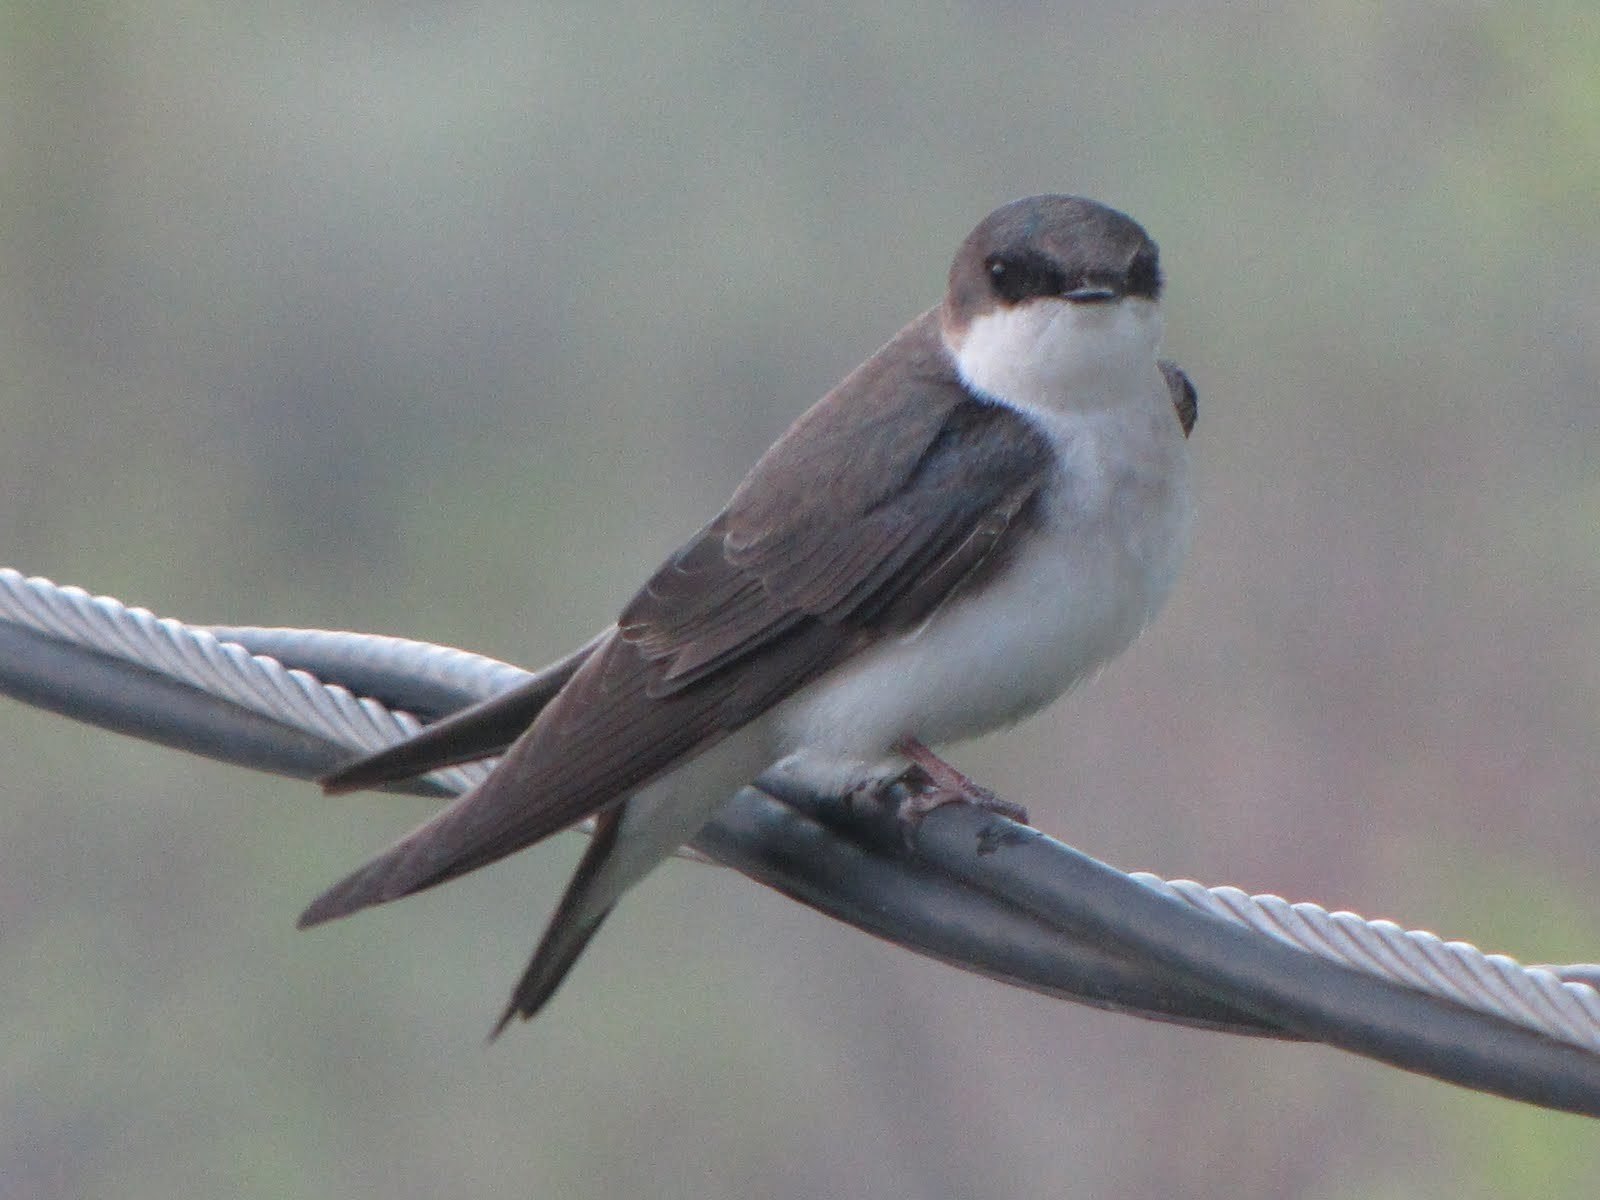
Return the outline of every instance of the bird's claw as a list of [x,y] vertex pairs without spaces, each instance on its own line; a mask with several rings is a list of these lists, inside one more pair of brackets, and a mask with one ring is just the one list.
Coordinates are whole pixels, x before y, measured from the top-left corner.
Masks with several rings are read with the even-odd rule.
[[911,831],[932,811],[950,803],[966,803],[1022,824],[1029,824],[1028,812],[1021,806],[997,797],[992,791],[977,784],[916,739],[908,736],[896,743],[893,750],[909,760],[911,767],[903,778],[910,788],[899,804],[898,814],[903,825]]

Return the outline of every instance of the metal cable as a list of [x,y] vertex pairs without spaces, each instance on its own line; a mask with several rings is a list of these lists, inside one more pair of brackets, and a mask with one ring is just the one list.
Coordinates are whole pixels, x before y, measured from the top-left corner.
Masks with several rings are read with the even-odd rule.
[[1466,941],[1445,941],[1429,931],[1408,930],[1390,920],[1369,920],[1349,911],[1331,912],[1311,902],[1291,903],[1273,894],[1251,895],[1231,886],[1208,887],[1190,880],[1167,881],[1148,873],[1134,872],[1131,877],[1157,891],[1183,899],[1200,910],[1228,919],[1334,962],[1507,1019],[1574,1045],[1600,1053],[1600,992],[1587,983],[1564,980],[1558,972],[1585,973],[1593,968],[1583,963],[1568,968],[1528,967],[1502,954],[1486,954]]
[[[1600,984],[1600,965],[1532,968],[1438,938],[1278,899],[1124,874],[1030,828],[961,804],[937,809],[908,838],[891,795],[884,806],[852,804],[801,788],[771,771],[730,798],[692,842],[693,849],[838,920],[921,954],[1046,995],[1151,1019],[1243,1035],[1315,1041],[1445,1081],[1550,1108],[1600,1117],[1600,1054],[1593,1050],[1600,996],[1575,984]],[[396,708],[432,720],[515,686],[537,707],[588,649],[533,674],[465,652],[366,634],[241,627],[194,628],[0,568],[0,694],[107,729],[246,767],[297,778],[317,778],[359,750],[402,737],[415,725],[386,713]],[[443,797],[464,786],[463,773],[449,772],[447,788],[424,778],[388,785],[387,789]]]
[[[327,684],[305,670],[287,668],[275,658],[253,654],[236,642],[219,640],[212,632],[126,605],[109,596],[92,596],[81,588],[59,586],[41,577],[26,577],[12,568],[0,568],[0,617],[73,644],[108,653],[295,728],[323,737],[354,751],[374,751],[413,735],[423,723],[410,712],[394,710],[371,698],[358,698],[341,685]],[[419,667],[434,666],[441,657],[485,686],[504,685],[508,673],[526,674],[501,662],[442,647],[373,637],[372,642],[406,645]],[[453,795],[463,792],[488,775],[488,764],[477,763],[432,773],[428,778]]]
[[[1169,881],[1140,871],[1130,877],[1151,889],[1325,959],[1496,1016],[1585,1050],[1600,1051],[1600,992],[1588,984],[1562,979],[1560,972],[1592,978],[1597,967],[1581,964],[1568,968],[1525,967],[1504,955],[1487,955],[1470,944],[1346,912],[1332,913],[1313,903],[1292,904],[1274,895],[1252,896],[1235,887],[1207,887],[1189,880]],[[210,632],[100,596],[0,567],[0,618],[79,646],[114,655],[355,751],[372,751],[408,737],[421,726],[416,717],[350,691]],[[459,691],[482,699],[528,677],[528,673],[506,663],[464,651],[375,635],[284,630],[243,630],[261,639],[298,637],[306,654],[351,657],[382,653],[391,659],[391,668],[449,680]],[[480,763],[434,773],[430,778],[444,790],[459,794],[485,776],[488,767]]]

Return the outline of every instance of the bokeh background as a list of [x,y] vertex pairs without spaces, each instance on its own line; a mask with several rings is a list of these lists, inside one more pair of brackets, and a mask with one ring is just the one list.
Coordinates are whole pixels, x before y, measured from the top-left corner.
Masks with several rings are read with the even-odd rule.
[[[189,619],[360,628],[455,643],[536,666],[590,634],[721,501],[756,455],[812,399],[938,295],[953,246],[996,203],[1039,190],[1078,190],[1133,212],[1160,240],[1169,276],[1168,347],[1199,383],[1197,542],[1166,615],[1112,671],[1026,726],[955,755],[1050,831],[1114,863],[1389,916],[1539,962],[1600,958],[1600,25],[1591,2],[1483,3],[816,4],[157,4],[4,7],[0,45],[0,562]],[[1314,1047],[1262,1045],[1079,1010],[912,958],[723,872],[674,863],[625,903],[545,1017],[487,1049],[482,1040],[582,845],[565,837],[442,890],[306,935],[292,921],[311,894],[427,813],[425,802],[367,795],[343,799],[120,739],[0,702],[0,1195],[11,1197],[845,1196],[1540,1197],[1593,1195],[1600,1135],[1591,1123],[1473,1095]]]

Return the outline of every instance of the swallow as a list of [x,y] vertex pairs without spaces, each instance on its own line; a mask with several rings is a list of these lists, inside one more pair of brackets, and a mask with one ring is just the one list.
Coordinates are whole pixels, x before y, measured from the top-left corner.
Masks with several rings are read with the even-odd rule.
[[299,920],[303,928],[439,885],[595,816],[595,833],[497,1027],[534,1015],[547,1002],[624,892],[697,832],[737,789],[771,768],[834,795],[914,776],[932,804],[985,796],[930,749],[1006,726],[1036,712],[1120,653],[1154,617],[1170,591],[1188,542],[1191,507],[1186,439],[1196,416],[1196,390],[1178,366],[1160,359],[1162,277],[1157,246],[1131,217],[1083,197],[1045,195],[1014,201],[986,216],[958,247],[942,302],[915,319],[798,419],[758,461],[721,512],[664,562],[601,635],[529,684],[433,724],[408,741],[353,763],[322,781],[331,794],[377,785],[467,760],[502,755],[486,780],[312,902]]

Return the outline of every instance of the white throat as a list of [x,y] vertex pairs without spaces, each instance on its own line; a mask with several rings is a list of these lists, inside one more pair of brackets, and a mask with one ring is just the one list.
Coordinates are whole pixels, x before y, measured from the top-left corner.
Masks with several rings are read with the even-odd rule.
[[997,308],[972,320],[957,341],[946,334],[946,343],[962,379],[973,390],[1012,407],[1051,415],[1116,407],[1126,403],[1131,389],[1145,393],[1163,328],[1159,305],[1151,300],[1128,298],[1112,303],[1089,305],[1054,299],[1038,299],[1018,306]]

